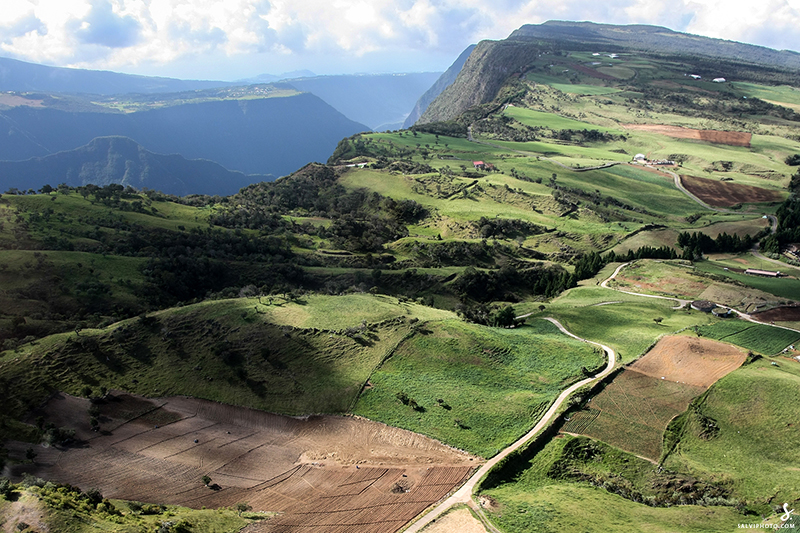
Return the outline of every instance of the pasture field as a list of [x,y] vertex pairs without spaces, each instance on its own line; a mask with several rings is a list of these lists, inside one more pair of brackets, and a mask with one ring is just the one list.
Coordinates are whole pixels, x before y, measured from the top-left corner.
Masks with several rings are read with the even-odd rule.
[[[787,277],[779,278],[769,278],[741,273],[730,270],[725,270],[725,267],[710,261],[702,261],[695,264],[697,269],[708,273],[728,278],[742,285],[753,288],[765,293],[773,294],[772,306],[788,300],[800,301],[800,279]],[[779,266],[764,262],[761,268],[771,270],[782,268]]]
[[[258,301],[267,302],[267,297],[253,298],[249,300],[264,316],[265,321],[278,325],[284,325],[300,328],[313,328],[329,330],[336,330],[360,326],[363,323],[376,323],[397,318],[406,315],[423,321],[455,319],[454,313],[409,302],[400,302],[394,297],[383,295],[357,294],[359,293],[333,297],[313,294],[305,296],[299,301],[289,301],[276,305],[261,305]],[[280,302],[282,298],[276,297],[275,301]]]
[[[48,479],[99,488],[106,497],[200,508],[232,507],[241,502],[248,502],[254,512],[280,512],[280,516],[252,526],[255,531],[282,531],[291,527],[319,533],[346,526],[370,533],[391,533],[448,492],[471,472],[476,462],[473,457],[419,435],[360,419],[341,417],[292,418],[188,398],[164,398],[153,400],[114,393],[98,405],[103,432],[93,433],[88,424],[88,400],[62,396],[55,397],[38,413],[46,419],[71,426],[88,442],[83,447],[41,448],[35,464],[15,467],[17,474],[25,470]],[[206,475],[212,480],[207,487],[201,479]],[[19,453],[19,445],[11,444],[12,453]]]
[[[370,382],[354,407],[353,413],[398,427],[408,428],[484,457],[490,457],[531,428],[561,390],[584,376],[584,369],[591,372],[604,365],[604,355],[589,345],[565,336],[550,322],[534,319],[529,325],[509,330],[467,324],[456,321],[432,323],[399,346],[392,355],[370,378]],[[405,403],[398,397],[401,393],[408,398]]]
[[619,130],[603,127],[554,114],[513,106],[509,106],[502,113],[528,126],[537,126],[557,130],[563,129],[582,130],[586,129],[590,130],[594,129],[599,131],[619,133]]
[[[581,337],[606,344],[615,349],[621,363],[631,362],[643,354],[661,336],[686,327],[709,323],[715,320],[710,315],[692,310],[685,309],[673,310],[674,301],[632,296],[633,300],[626,299],[624,294],[609,289],[607,293],[606,305],[595,305],[587,310],[583,290],[596,290],[578,287],[553,300],[547,308],[548,313],[559,320],[569,331]],[[664,320],[657,324],[654,319],[659,317]]]
[[584,461],[570,455],[567,449],[571,443],[588,440],[563,435],[550,441],[534,455],[529,454],[520,459],[497,479],[481,488],[479,498],[493,502],[486,509],[491,521],[509,533],[584,531],[593,533],[641,531],[644,525],[648,532],[660,533],[675,532],[731,532],[738,523],[751,522],[731,507],[688,505],[677,505],[670,507],[651,507],[589,484],[556,475],[556,464],[565,464],[578,475],[584,475],[594,483],[605,483],[624,493],[639,492],[643,500],[657,498],[674,478],[659,476],[651,463],[598,442],[591,442],[591,455]]
[[726,320],[700,327],[698,331],[702,336],[734,344],[764,355],[775,355],[791,344],[795,344],[800,338],[800,333],[790,330],[738,320]]
[[564,78],[538,73],[528,73],[527,79],[536,83],[547,85],[564,93],[570,94],[587,95],[602,95],[615,93],[621,90],[614,87],[606,87],[601,85],[583,84],[575,84],[567,83]]
[[800,477],[796,466],[800,463],[800,427],[794,414],[800,399],[800,364],[789,358],[774,359],[778,366],[772,365],[770,360],[757,360],[724,377],[712,387],[699,407],[699,411],[705,419],[713,421],[718,430],[713,438],[701,438],[702,427],[697,417],[690,418],[674,453],[667,458],[664,467],[691,472],[695,475],[727,480],[732,486],[736,496],[748,502],[748,507],[759,514],[772,512],[770,503],[796,502],[800,497]]
[[711,285],[713,281],[695,273],[691,266],[682,260],[671,261],[651,260],[638,260],[623,268],[620,272],[609,284],[609,286],[623,290],[647,294],[676,297],[687,299],[694,299]]

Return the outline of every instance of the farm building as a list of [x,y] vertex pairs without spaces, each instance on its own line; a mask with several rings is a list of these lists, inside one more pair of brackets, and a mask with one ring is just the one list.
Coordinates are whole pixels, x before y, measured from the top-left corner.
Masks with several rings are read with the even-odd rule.
[[708,313],[712,312],[717,306],[714,302],[709,301],[705,300],[698,300],[691,302],[690,307],[696,310]]
[[647,157],[643,154],[639,153],[634,156],[633,160],[637,162],[642,162],[646,161]]
[[691,74],[690,77],[696,80],[698,80],[702,78],[700,75]]
[[489,170],[487,171],[495,170],[495,168],[493,164],[484,162],[485,161],[475,161],[474,160],[473,165],[476,170]]
[[726,79],[721,77],[717,78],[713,78],[715,79],[711,80],[715,83],[725,83],[726,81]]
[[776,278],[781,276],[781,271],[771,271],[756,269],[746,269],[745,274],[761,276],[768,277]]
[[722,318],[729,317],[731,314],[731,310],[727,308],[723,307],[716,307],[711,311],[714,316]]

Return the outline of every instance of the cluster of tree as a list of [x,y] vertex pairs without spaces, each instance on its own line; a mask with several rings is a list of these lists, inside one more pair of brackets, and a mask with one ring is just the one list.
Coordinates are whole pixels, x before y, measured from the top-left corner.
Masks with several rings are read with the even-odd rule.
[[476,302],[483,303],[493,301],[518,301],[521,294],[540,295],[548,298],[553,297],[563,291],[576,285],[578,279],[560,266],[547,266],[538,264],[529,268],[518,269],[512,265],[507,265],[495,270],[483,271],[470,266],[453,282],[452,287],[464,303]]
[[616,135],[598,130],[594,129],[589,130],[587,129],[580,130],[568,129],[561,129],[559,130],[552,130],[551,136],[559,140],[571,142],[611,142],[619,140],[625,141],[626,137],[622,135]]
[[491,244],[484,240],[478,242],[454,241],[445,241],[427,242],[421,241],[414,244],[412,249],[416,262],[419,266],[428,267],[480,265],[489,265],[494,264],[496,256],[505,251],[502,247]]
[[635,250],[630,250],[624,254],[617,254],[612,250],[604,258],[607,263],[614,262],[627,262],[639,259],[678,259],[678,254],[674,248],[666,245],[659,247],[643,246]]
[[735,234],[729,235],[725,232],[718,235],[715,239],[702,232],[683,232],[678,235],[677,242],[678,246],[683,250],[683,257],[686,259],[696,259],[707,253],[736,253],[748,250],[752,247],[754,240],[749,234],[741,237]]
[[541,226],[525,221],[519,219],[491,218],[481,217],[478,221],[473,224],[480,234],[481,238],[510,239],[520,236],[534,235],[543,233],[548,230]]
[[[779,253],[783,247],[791,243],[796,243],[800,242],[800,198],[796,194],[800,180],[793,178],[792,183],[794,187],[794,193],[782,203],[776,212],[776,217],[778,221],[777,232],[762,239],[761,246],[764,251],[770,253]],[[800,178],[800,174],[795,176]]]
[[492,115],[473,124],[473,133],[493,136],[498,139],[519,142],[526,142],[538,140],[537,131],[541,129],[523,124],[506,115]]
[[785,163],[790,166],[796,166],[800,165],[800,154],[789,154],[785,159]]
[[371,138],[365,137],[359,133],[350,137],[342,139],[337,145],[333,153],[326,162],[329,164],[337,164],[343,161],[347,161],[359,157],[388,157],[407,158],[412,155],[412,151],[408,149],[400,147],[394,144],[376,142]]

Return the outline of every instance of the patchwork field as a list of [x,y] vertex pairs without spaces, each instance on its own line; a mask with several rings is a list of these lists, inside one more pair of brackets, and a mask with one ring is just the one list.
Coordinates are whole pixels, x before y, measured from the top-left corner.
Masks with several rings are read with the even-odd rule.
[[[252,526],[252,531],[284,531],[335,532],[340,531],[393,532],[460,483],[478,462],[476,458],[420,435],[357,418],[319,417],[293,418],[189,398],[146,399],[117,393],[100,405],[101,432],[93,433],[88,426],[89,401],[59,394],[40,413],[46,420],[72,427],[85,444],[71,448],[37,448],[36,464],[16,467],[16,476],[25,471],[50,479],[64,481],[84,487],[98,487],[106,497],[158,503],[178,504],[194,508],[231,506],[246,501],[256,511],[279,511],[280,517]],[[212,479],[207,487],[202,480],[204,474]]]
[[682,175],[681,180],[686,189],[705,202],[714,207],[728,207],[743,203],[777,202],[782,200],[783,196],[780,192],[753,186],[715,180],[694,176]]
[[747,132],[707,130],[702,130],[665,125],[643,124],[622,124],[627,129],[637,131],[643,131],[662,134],[675,138],[699,140],[718,144],[722,144],[736,146],[750,147],[750,143],[752,134]]
[[655,461],[660,457],[664,430],[672,418],[685,411],[691,401],[724,375],[739,367],[745,361],[745,353],[729,345],[709,340],[686,337],[668,336],[660,340],[653,349],[622,372],[590,402],[590,407],[573,415],[563,428],[563,432],[583,434],[611,444],[627,451]]
[[800,338],[800,334],[796,331],[748,322],[740,320],[728,320],[700,327],[698,331],[702,335],[709,338],[720,340],[766,355],[776,354],[791,344],[796,344]]

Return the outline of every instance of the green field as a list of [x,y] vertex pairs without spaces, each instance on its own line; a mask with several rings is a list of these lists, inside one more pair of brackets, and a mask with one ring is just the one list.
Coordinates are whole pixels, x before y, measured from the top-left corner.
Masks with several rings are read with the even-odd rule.
[[61,533],[94,533],[98,532],[121,533],[140,533],[144,531],[163,531],[164,524],[171,524],[170,531],[214,533],[233,533],[239,531],[251,523],[269,518],[269,513],[239,513],[232,509],[205,509],[201,510],[175,506],[163,506],[116,500],[105,500],[97,505],[88,502],[85,496],[73,490],[34,478],[33,483],[41,482],[43,486],[19,484],[11,494],[11,501],[0,496],[0,514],[3,523],[17,531],[57,531]]
[[547,113],[513,106],[509,106],[504,110],[504,114],[528,126],[537,126],[547,128],[554,130],[567,129],[577,130],[594,129],[605,132],[621,133],[620,131],[600,126],[551,113]]
[[800,433],[795,414],[800,398],[800,365],[788,358],[779,358],[775,367],[769,360],[758,360],[735,371],[718,381],[710,390],[700,408],[701,414],[715,422],[719,429],[716,437],[708,439],[700,438],[700,426],[696,418],[690,419],[684,431],[676,452],[667,459],[664,467],[691,472],[695,475],[724,480],[732,485],[735,494],[758,513],[770,513],[770,503],[796,502],[800,497],[800,478],[796,469],[800,461]]
[[[631,531],[666,532],[728,532],[734,530],[738,523],[753,522],[752,518],[743,517],[732,507],[689,505],[651,507],[585,482],[570,480],[571,476],[583,476],[622,494],[634,494],[644,502],[671,498],[674,489],[663,489],[673,481],[686,482],[685,478],[671,474],[657,474],[652,464],[598,442],[590,443],[585,439],[562,436],[549,442],[533,456],[529,454],[515,461],[482,487],[479,494],[493,499],[496,503],[489,514],[491,521],[507,533],[579,531],[603,533],[610,531],[624,533]],[[590,454],[583,459],[567,451],[568,446],[581,443],[578,451],[585,450]]]
[[[716,320],[708,314],[686,309],[674,310],[675,301],[632,296],[630,300],[626,295],[610,289],[578,287],[553,300],[546,312],[558,319],[568,330],[581,337],[609,345],[616,350],[619,362],[626,363],[640,357],[660,336],[697,324],[705,324]],[[653,319],[661,316],[662,320],[658,325]],[[605,305],[596,305],[605,302],[619,302]],[[603,298],[604,302],[589,303]],[[590,298],[583,296],[588,292]]]
[[774,355],[786,348],[791,344],[795,344],[800,338],[800,333],[790,330],[738,320],[726,320],[698,328],[700,334],[706,337],[734,344],[764,355]]
[[[363,393],[354,409],[356,414],[395,426],[412,429],[457,447],[489,458],[530,429],[563,388],[584,376],[583,369],[596,370],[604,365],[604,356],[591,346],[564,336],[550,322],[537,320],[526,326],[510,330],[483,327],[450,320],[429,325],[402,344],[394,353],[370,378],[370,386]],[[399,401],[397,393],[404,393],[421,407],[417,410]]]
[[545,74],[531,73],[527,75],[527,79],[537,83],[548,85],[562,92],[570,94],[591,95],[603,95],[615,93],[621,90],[613,87],[606,87],[599,85],[577,84],[566,83],[565,79],[554,76],[550,76]]

